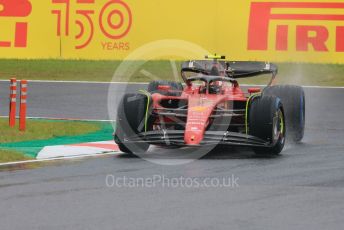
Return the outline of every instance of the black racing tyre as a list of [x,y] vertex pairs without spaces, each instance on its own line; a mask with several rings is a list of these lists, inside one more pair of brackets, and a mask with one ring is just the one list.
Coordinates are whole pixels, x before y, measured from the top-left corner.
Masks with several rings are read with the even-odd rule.
[[[162,80],[156,80],[158,81],[153,81],[149,83],[147,91],[151,93],[159,93],[163,95],[170,96],[180,96],[183,90],[183,87],[181,83],[179,82],[168,81]],[[163,91],[158,89],[158,85],[159,86],[162,85],[170,86],[171,92]]]
[[[143,132],[145,129],[145,123],[147,107],[148,99],[151,103],[151,98],[147,98],[147,96],[143,94],[125,94],[119,104],[117,112],[116,129],[114,139],[120,150],[123,152],[132,154],[133,153],[142,153],[147,151],[149,147],[149,144],[140,142],[140,143],[124,143],[124,138],[134,136],[139,133]],[[151,126],[150,123],[151,123],[149,118],[147,118],[147,127],[149,130]]]
[[262,96],[254,99],[251,103],[249,109],[249,134],[253,136],[257,137],[270,143],[270,147],[253,147],[254,152],[258,155],[265,156],[270,156],[279,154],[282,150],[284,146],[285,142],[285,131],[286,133],[285,124],[283,106],[280,99],[274,96]]
[[276,86],[271,86],[264,89],[263,95],[267,96],[269,95],[273,95],[280,98],[282,102],[285,114],[286,126],[288,139],[294,142],[300,142],[303,138],[304,134],[305,122],[305,94],[303,88],[299,86],[287,85],[278,85]]

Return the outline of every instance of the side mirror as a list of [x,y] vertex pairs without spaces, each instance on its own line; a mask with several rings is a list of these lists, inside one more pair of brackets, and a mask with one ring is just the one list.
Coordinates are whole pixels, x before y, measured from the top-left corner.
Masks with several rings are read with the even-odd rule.
[[158,85],[158,90],[165,91],[170,91],[171,90],[171,86],[167,85]]
[[248,88],[248,91],[250,94],[257,93],[261,92],[261,89],[259,88]]

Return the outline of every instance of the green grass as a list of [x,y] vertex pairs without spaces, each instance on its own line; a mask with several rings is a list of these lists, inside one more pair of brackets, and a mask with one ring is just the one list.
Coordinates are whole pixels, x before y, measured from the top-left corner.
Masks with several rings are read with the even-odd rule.
[[0,163],[11,162],[18,161],[29,160],[33,158],[31,158],[26,156],[22,153],[17,151],[9,150],[4,150],[0,149]]
[[6,143],[26,141],[35,140],[41,140],[48,139],[61,136],[74,136],[94,132],[100,130],[100,126],[94,123],[74,121],[54,121],[54,122],[46,120],[27,120],[27,131],[23,132],[18,131],[18,127],[12,128],[8,126],[8,119],[0,119],[0,143]]
[[[279,68],[279,72],[277,78],[278,83],[287,84],[309,85],[328,86],[344,86],[344,65],[336,64],[313,64],[291,63],[277,63]],[[240,80],[241,83],[250,83],[263,84],[269,81],[269,76],[259,76],[261,77],[244,79]]]
[[[0,59],[0,79],[8,79],[15,76],[19,79],[38,80],[56,80],[87,81],[103,81],[107,82],[112,80],[126,82],[147,82],[153,79],[144,75],[141,70],[143,69],[151,73],[160,79],[166,79],[173,80],[172,68],[169,61],[149,61],[142,66],[136,71],[132,71],[132,77],[129,78],[127,74],[118,76],[112,79],[117,68],[121,62],[119,61],[101,61],[79,60],[28,60]],[[344,65],[338,64],[312,64],[290,63],[277,63],[279,67],[278,81],[283,83],[309,85],[332,86],[344,86]],[[267,82],[267,78],[261,77],[242,80],[239,82],[254,84],[262,84]],[[141,61],[128,61],[130,72],[135,65],[139,65]],[[178,73],[180,69],[180,62],[177,61]]]
[[[93,123],[88,122],[68,121],[58,121],[36,120],[27,120],[27,130],[23,132],[18,131],[18,127],[12,128],[8,126],[8,119],[0,119],[0,144],[21,142],[25,141],[29,141],[44,140],[53,138],[58,137],[74,136],[96,132],[101,129],[100,125]],[[0,148],[0,162],[9,162],[14,161],[31,159],[22,152],[8,149],[6,148]]]

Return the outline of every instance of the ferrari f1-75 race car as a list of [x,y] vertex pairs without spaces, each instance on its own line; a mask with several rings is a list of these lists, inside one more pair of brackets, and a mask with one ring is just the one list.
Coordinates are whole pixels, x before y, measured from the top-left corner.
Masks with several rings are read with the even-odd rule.
[[[171,147],[179,146],[198,147],[213,145],[247,146],[252,148],[256,154],[273,155],[278,154],[282,151],[287,136],[292,141],[298,142],[303,138],[305,122],[305,96],[302,87],[289,85],[274,85],[275,79],[278,71],[277,66],[271,63],[260,62],[226,61],[224,56],[206,56],[206,60],[195,60],[182,63],[181,74],[184,83],[168,81],[154,81],[149,84],[147,90],[141,90],[137,93],[124,95],[118,107],[117,114],[117,125],[114,138],[121,151],[127,153],[141,153],[147,151],[150,145],[155,145]],[[272,77],[268,85],[263,89],[254,87],[245,89],[240,88],[237,79],[261,75],[270,73]]]

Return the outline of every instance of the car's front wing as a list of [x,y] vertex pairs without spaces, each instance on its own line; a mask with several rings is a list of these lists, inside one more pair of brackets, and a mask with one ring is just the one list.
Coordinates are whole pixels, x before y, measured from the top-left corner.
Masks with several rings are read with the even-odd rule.
[[[199,146],[206,145],[219,145],[217,144],[226,145],[241,146],[264,147],[270,147],[270,142],[261,139],[253,136],[239,133],[235,132],[221,131],[206,131],[203,140]],[[134,136],[129,137],[124,139],[124,143],[136,143],[143,142],[151,144],[162,145],[170,145],[187,146],[191,146],[184,143],[184,130],[155,130],[157,131],[152,131],[140,133]]]

